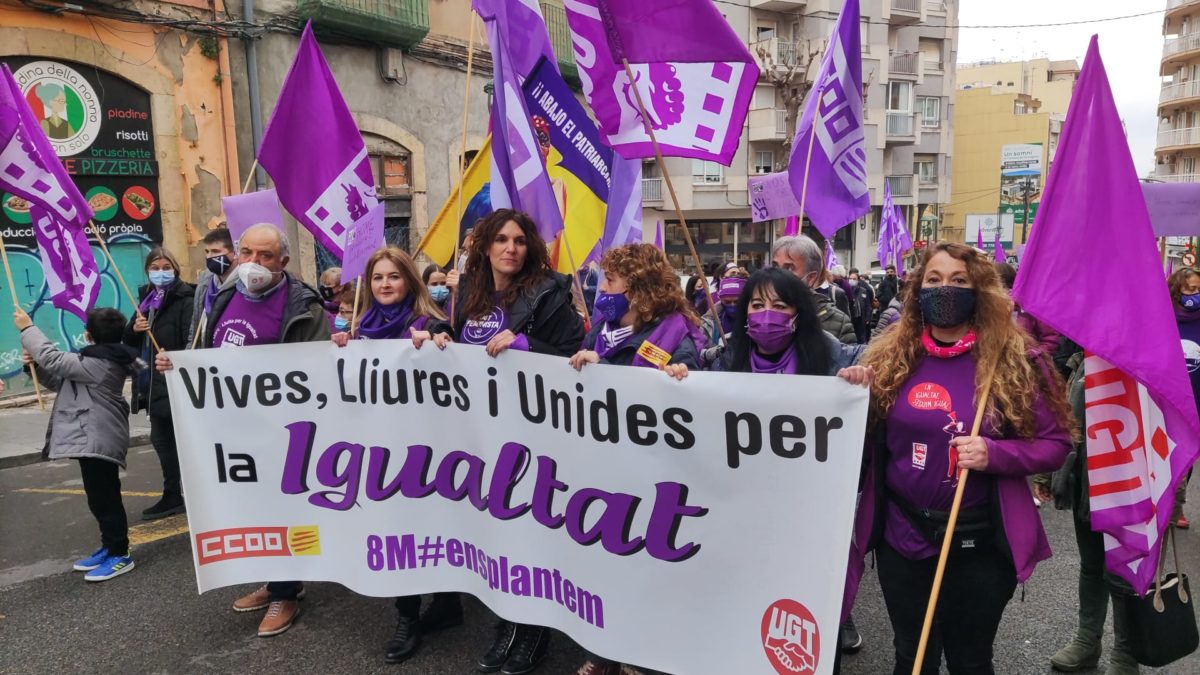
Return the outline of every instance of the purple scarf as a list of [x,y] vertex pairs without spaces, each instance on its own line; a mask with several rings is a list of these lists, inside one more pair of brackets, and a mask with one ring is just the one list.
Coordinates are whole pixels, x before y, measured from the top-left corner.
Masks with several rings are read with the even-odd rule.
[[142,301],[139,306],[139,311],[143,316],[147,315],[150,311],[156,311],[160,309],[164,300],[166,292],[170,287],[162,288],[153,287],[149,293]]
[[[675,351],[684,339],[694,339],[693,332],[695,326],[685,319],[683,315],[676,312],[665,317],[646,337],[644,342],[649,342],[669,354]],[[658,368],[658,365],[644,358],[641,353],[637,353],[632,362],[633,366]]]
[[372,303],[371,307],[361,317],[357,331],[359,335],[369,339],[391,339],[409,337],[409,320],[411,316],[414,302],[411,295],[400,302],[387,305]]
[[221,284],[217,276],[213,275],[210,279],[208,286],[205,290],[204,303],[204,312],[206,315],[211,314],[213,303],[219,292]]
[[751,372],[756,373],[787,374],[796,374],[796,353],[794,347],[790,345],[777,361],[772,361],[766,357],[759,354],[756,349],[751,348],[750,355]]
[[620,325],[613,326],[606,322],[597,335],[594,349],[600,358],[604,359],[610,354],[616,351],[630,341],[634,333],[631,331],[618,341],[610,346],[608,341],[605,336],[606,331],[611,332],[620,330]]

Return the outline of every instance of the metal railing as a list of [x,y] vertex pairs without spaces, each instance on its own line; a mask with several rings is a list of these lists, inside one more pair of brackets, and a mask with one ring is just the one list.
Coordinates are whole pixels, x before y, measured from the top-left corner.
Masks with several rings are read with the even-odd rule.
[[899,74],[917,75],[919,53],[904,53],[902,54],[892,54],[890,60],[890,73]]
[[1156,172],[1155,178],[1162,181],[1170,183],[1189,183],[1200,182],[1200,174],[1195,173],[1173,174],[1157,174]]
[[916,13],[920,13],[921,9],[921,0],[891,0],[891,9],[896,10]]
[[913,176],[909,175],[904,175],[900,176],[887,176],[886,181],[891,190],[892,197],[911,197],[913,193]]
[[1174,146],[1195,145],[1200,145],[1200,127],[1173,129],[1160,131],[1158,134],[1156,147],[1161,148]]
[[575,64],[573,45],[564,7],[559,3],[541,2],[540,6],[556,57],[560,64]]
[[776,129],[776,133],[786,137],[787,129],[787,124],[786,120],[787,114],[787,109],[776,109],[775,113]]
[[663,178],[642,178],[642,198],[644,202],[659,202],[663,201]]
[[1175,100],[1196,97],[1200,97],[1200,79],[1163,85],[1160,95],[1160,104]]
[[749,44],[751,53],[757,57],[760,51],[773,61],[775,66],[788,67],[795,65],[798,53],[798,46],[796,42],[784,40],[777,38],[771,38],[766,40],[757,41]]
[[1167,39],[1164,44],[1163,53],[1164,58],[1178,53],[1192,51],[1200,48],[1200,32],[1184,35],[1175,38]]
[[888,137],[910,137],[915,135],[914,128],[914,114],[901,112],[887,112],[886,117],[886,133]]

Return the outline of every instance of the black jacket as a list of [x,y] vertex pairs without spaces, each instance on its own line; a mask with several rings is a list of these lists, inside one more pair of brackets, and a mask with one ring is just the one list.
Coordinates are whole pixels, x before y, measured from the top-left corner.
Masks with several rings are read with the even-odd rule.
[[[571,279],[564,275],[552,272],[550,277],[544,280],[532,294],[518,294],[511,307],[505,308],[509,328],[516,335],[525,334],[531,352],[569,357],[578,351],[584,337],[584,325],[582,319],[573,306],[571,292]],[[461,332],[468,317],[464,316],[465,298],[469,289],[468,279],[464,278],[459,288],[460,292],[455,304],[455,340],[461,342]]]
[[[196,288],[189,283],[178,281],[167,290],[160,309],[150,311],[146,318],[150,322],[151,330],[160,347],[169,352],[187,348],[192,314],[192,303]],[[136,378],[133,394],[132,412],[148,409],[152,415],[165,418],[171,415],[165,376],[152,369]],[[125,344],[139,351],[146,363],[153,363],[156,352],[146,333],[135,333],[132,328],[136,319],[136,313],[126,326],[123,340]],[[147,297],[153,289],[150,284],[139,289],[139,302]]]
[[[631,365],[638,350],[646,339],[661,323],[661,319],[645,325],[620,347],[600,360],[601,363],[617,365]],[[696,346],[690,335],[685,335],[678,346],[673,350],[669,364],[686,364],[690,370],[699,369],[699,354],[696,350]],[[594,350],[604,323],[596,320],[584,340],[583,349]]]
[[898,294],[899,284],[898,277],[890,276],[885,276],[883,280],[879,283],[878,291],[876,295],[881,310],[887,307],[890,302]]

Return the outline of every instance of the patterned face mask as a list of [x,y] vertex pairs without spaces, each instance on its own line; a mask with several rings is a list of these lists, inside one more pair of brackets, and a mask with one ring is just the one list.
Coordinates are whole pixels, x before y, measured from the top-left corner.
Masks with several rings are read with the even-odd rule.
[[943,286],[921,289],[919,299],[920,309],[925,323],[940,328],[949,328],[961,325],[969,320],[974,316],[976,304],[976,291],[971,288]]

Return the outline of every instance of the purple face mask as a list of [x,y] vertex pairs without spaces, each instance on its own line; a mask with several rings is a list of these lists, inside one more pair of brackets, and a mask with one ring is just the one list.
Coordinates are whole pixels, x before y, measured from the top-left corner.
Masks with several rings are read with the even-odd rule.
[[768,309],[762,311],[749,314],[747,318],[747,332],[748,336],[762,354],[775,354],[783,351],[793,341],[794,325],[794,316],[780,311]]

